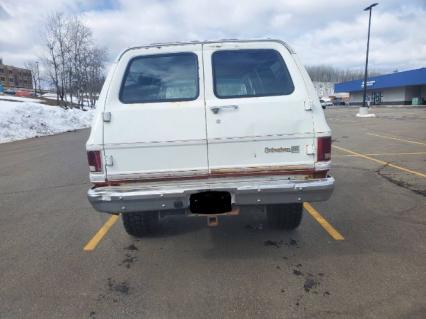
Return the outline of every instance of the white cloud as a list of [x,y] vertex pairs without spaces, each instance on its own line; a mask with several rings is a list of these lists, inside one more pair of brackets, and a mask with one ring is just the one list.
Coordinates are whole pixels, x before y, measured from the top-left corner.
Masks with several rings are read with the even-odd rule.
[[[305,64],[328,64],[339,67],[362,68],[365,57],[365,52],[368,14],[362,10],[371,2],[364,0],[297,0],[232,1],[224,0],[170,0],[120,1],[116,3],[109,1],[107,6],[101,1],[42,0],[38,1],[23,0],[18,3],[14,0],[5,0],[0,5],[7,14],[0,14],[0,54],[6,63],[21,65],[27,60],[32,59],[41,54],[43,47],[43,36],[41,27],[47,14],[56,10],[80,15],[91,28],[98,44],[108,48],[112,58],[126,47],[154,42],[227,38],[270,37],[278,37],[290,43],[297,50]],[[426,66],[426,35],[420,30],[426,30],[426,6],[424,0],[414,0],[403,2],[396,0],[384,0],[373,10],[371,48],[371,67],[384,70],[405,69]]]

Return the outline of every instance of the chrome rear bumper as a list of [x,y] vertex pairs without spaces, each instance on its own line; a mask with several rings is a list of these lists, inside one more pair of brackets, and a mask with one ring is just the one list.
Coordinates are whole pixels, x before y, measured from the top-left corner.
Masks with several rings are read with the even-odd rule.
[[108,186],[89,189],[88,198],[93,207],[97,210],[102,212],[113,213],[172,210],[189,208],[191,194],[207,191],[228,191],[232,197],[232,204],[237,206],[244,205],[258,205],[288,203],[324,201],[330,198],[333,191],[335,181],[333,177],[303,180],[292,179],[282,176],[270,176],[272,177],[242,178],[216,178],[201,180],[147,183],[131,183],[119,186]]

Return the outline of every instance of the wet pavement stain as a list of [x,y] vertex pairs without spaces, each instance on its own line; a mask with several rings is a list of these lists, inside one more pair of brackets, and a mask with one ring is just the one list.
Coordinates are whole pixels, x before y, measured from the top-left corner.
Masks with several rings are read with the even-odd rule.
[[140,250],[133,244],[130,245],[124,248],[126,250],[135,251]]
[[118,293],[124,295],[128,295],[129,293],[130,288],[127,282],[125,281],[119,283],[115,282],[115,280],[111,278],[108,278],[107,282],[108,288],[109,291],[112,292]]
[[296,240],[292,239],[291,238],[288,244],[288,245],[292,246],[296,246],[298,249],[298,242]]
[[119,265],[123,265],[128,269],[130,268],[133,263],[137,260],[137,257],[130,254],[126,254],[125,257]]
[[137,261],[137,257],[134,254],[139,250],[133,243],[123,249],[129,251],[125,254],[125,258],[120,262],[119,266],[124,266],[128,269],[130,269],[132,264],[136,262]]
[[[303,290],[305,294],[299,295],[296,297],[294,305],[299,309],[303,309],[299,306],[304,306],[303,308],[304,310],[306,305],[304,303],[311,299],[303,299],[308,293],[312,296],[317,295],[323,297],[327,297],[331,295],[331,294],[328,290],[320,289],[321,285],[320,279],[325,277],[325,274],[322,272],[318,272],[315,276],[312,272],[302,271],[303,266],[301,263],[287,264],[288,267],[292,274],[298,278],[300,278]],[[283,293],[283,289],[281,292]]]
[[[282,270],[286,268],[295,276],[300,280],[301,285],[300,289],[305,293],[297,296],[294,305],[301,311],[305,309],[307,305],[305,303],[312,299],[304,299],[308,294],[315,298],[314,296],[318,296],[320,298],[325,298],[331,295],[330,292],[320,288],[321,284],[320,279],[324,278],[325,274],[322,272],[310,272],[305,268],[302,263],[288,262],[296,256],[293,252],[293,256],[281,256],[281,258],[284,262],[283,264],[273,266],[278,270]],[[299,248],[299,242],[295,239],[291,238],[287,241],[279,240],[265,240],[263,243],[265,247],[280,248],[284,245],[290,248]],[[291,293],[291,291],[286,292],[286,289],[280,289],[280,293],[284,295]]]
[[254,231],[259,231],[263,230],[263,224],[254,225],[248,224],[243,228]]
[[298,308],[299,307],[304,296],[303,295],[299,295],[296,300],[295,304]]
[[299,276],[303,276],[303,274],[300,270],[294,269],[293,272],[294,275]]
[[269,240],[271,239],[264,241],[264,246],[273,246],[271,247],[279,248],[284,245],[290,247],[288,246],[292,246],[298,248],[299,248],[298,243],[296,240],[292,239],[289,240],[289,242],[285,242],[282,240]]
[[283,241],[266,240],[265,242],[264,240],[264,246],[272,246],[276,248],[280,248],[282,246],[283,242]]
[[319,282],[312,277],[310,276],[309,276],[305,279],[304,288],[305,292],[311,292],[311,290],[317,288],[320,284]]

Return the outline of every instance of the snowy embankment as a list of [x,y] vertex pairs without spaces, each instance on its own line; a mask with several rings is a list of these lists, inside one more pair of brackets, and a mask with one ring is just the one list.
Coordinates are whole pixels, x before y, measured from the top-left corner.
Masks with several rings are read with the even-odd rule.
[[[56,101],[57,99],[57,95],[53,93],[46,93],[42,95],[42,97],[49,100]],[[69,102],[72,101],[73,103],[78,104],[78,100],[76,96],[71,97],[68,93],[66,96],[66,100]],[[85,106],[89,106],[90,104],[90,100],[86,97],[83,98],[83,103]]]
[[83,111],[78,109],[66,109],[56,106],[51,106],[38,103],[38,100],[26,98],[19,98],[23,102],[13,101],[6,101],[11,97],[5,96],[0,96],[0,143],[60,133],[88,127],[91,125],[94,110]]

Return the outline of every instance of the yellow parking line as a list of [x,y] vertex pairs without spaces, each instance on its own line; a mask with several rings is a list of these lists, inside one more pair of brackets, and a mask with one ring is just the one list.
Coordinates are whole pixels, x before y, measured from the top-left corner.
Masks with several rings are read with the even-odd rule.
[[103,238],[118,219],[120,217],[117,215],[112,215],[106,222],[90,240],[84,247],[83,251],[93,251],[102,239]]
[[390,136],[386,136],[372,133],[365,133],[368,135],[379,137],[387,139],[390,139],[404,142],[414,144],[421,145],[425,145],[426,147],[426,143],[415,141],[403,139],[395,137]]
[[303,206],[308,213],[321,225],[334,240],[344,240],[344,238],[327,220],[313,207],[308,203],[306,201],[303,205]]
[[[425,155],[426,153],[426,152],[403,152],[399,153],[368,153],[363,155],[370,156],[389,156],[408,155]],[[343,155],[333,155],[333,157],[359,157],[359,155],[350,154],[347,154]]]
[[332,145],[332,147],[337,149],[359,157],[373,161],[381,164],[384,165],[398,169],[402,171],[426,178],[426,174],[419,172],[403,167],[387,162],[368,156],[364,154],[358,153],[345,148],[334,145]]

